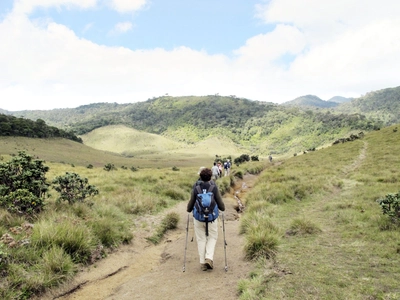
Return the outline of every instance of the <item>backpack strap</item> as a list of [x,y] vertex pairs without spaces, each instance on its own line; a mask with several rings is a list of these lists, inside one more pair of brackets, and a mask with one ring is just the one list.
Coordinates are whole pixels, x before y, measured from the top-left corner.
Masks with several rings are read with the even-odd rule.
[[202,192],[200,185],[196,185],[196,189],[198,193],[199,194],[203,193]]

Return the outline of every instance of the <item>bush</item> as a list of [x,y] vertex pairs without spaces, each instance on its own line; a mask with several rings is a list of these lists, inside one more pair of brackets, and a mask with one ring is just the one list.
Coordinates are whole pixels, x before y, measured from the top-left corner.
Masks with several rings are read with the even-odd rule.
[[234,159],[234,163],[237,165],[241,165],[239,164],[250,161],[250,156],[247,154],[243,154],[239,157]]
[[32,194],[29,190],[25,189],[20,189],[7,195],[3,197],[3,202],[7,207],[8,211],[12,213],[25,214],[31,215],[35,213],[39,213],[44,207],[44,202],[43,198],[37,197]]
[[396,193],[390,193],[385,196],[385,198],[379,199],[377,200],[379,203],[381,207],[383,214],[388,216],[394,219],[400,219],[400,192]]
[[259,161],[259,157],[257,156],[251,156],[251,161]]
[[41,211],[44,205],[44,199],[45,195],[48,190],[48,186],[45,175],[49,168],[43,164],[43,161],[39,160],[35,160],[29,155],[22,151],[21,151],[8,162],[0,164],[0,205],[13,212],[21,214],[33,214]]
[[105,165],[103,169],[107,171],[117,170],[114,164],[109,163]]
[[59,196],[58,201],[67,201],[71,204],[77,202],[84,202],[85,199],[90,196],[93,196],[99,193],[98,189],[94,186],[89,184],[87,178],[80,178],[79,174],[66,172],[66,175],[56,177],[53,181],[54,186],[53,187],[56,191],[60,193],[60,198]]

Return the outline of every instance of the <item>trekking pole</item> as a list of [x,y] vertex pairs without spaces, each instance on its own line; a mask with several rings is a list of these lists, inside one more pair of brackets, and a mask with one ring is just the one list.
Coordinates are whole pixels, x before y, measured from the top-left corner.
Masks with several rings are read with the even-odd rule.
[[194,238],[194,220],[192,220],[192,233],[191,242],[193,242]]
[[228,270],[227,262],[226,249],[227,244],[225,234],[224,216],[224,213],[222,213],[222,220],[223,228],[224,244],[225,260],[225,272],[229,271]]
[[186,234],[185,248],[184,255],[183,271],[184,273],[185,271],[186,258],[187,244],[188,238],[189,222],[189,212],[187,218]]

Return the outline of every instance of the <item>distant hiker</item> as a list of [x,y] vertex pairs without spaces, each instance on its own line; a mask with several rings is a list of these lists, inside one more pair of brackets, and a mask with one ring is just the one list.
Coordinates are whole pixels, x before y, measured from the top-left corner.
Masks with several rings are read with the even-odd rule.
[[228,159],[224,164],[224,176],[229,176],[230,172],[231,164],[230,165],[230,160]]
[[219,177],[222,177],[222,173],[223,169],[221,162],[218,162],[217,164],[219,171]]
[[[187,212],[193,212],[194,229],[198,248],[201,270],[206,271],[209,269],[213,269],[213,259],[215,247],[218,237],[218,210],[225,211],[225,206],[217,186],[211,181],[212,171],[206,167],[200,173],[201,183],[196,182],[193,187],[190,200],[187,206]],[[204,213],[199,215],[199,211],[202,211],[200,200],[201,202],[201,194],[211,194],[211,203],[216,204],[214,210],[212,207],[210,213],[206,216],[213,221],[206,222],[204,218]],[[216,214],[215,219],[213,218],[214,213]]]
[[212,178],[213,180],[217,180],[217,179],[219,176],[220,172],[219,167],[218,167],[216,162],[214,162],[212,169],[211,167],[212,174]]
[[269,161],[272,162],[272,157],[273,156],[269,155]]

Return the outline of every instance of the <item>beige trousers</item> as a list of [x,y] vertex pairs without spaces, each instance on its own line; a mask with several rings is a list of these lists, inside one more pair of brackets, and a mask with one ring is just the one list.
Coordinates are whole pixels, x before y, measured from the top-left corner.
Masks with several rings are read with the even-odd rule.
[[218,219],[217,219],[211,223],[208,223],[208,231],[209,235],[206,237],[206,222],[201,222],[193,218],[194,225],[194,229],[197,243],[199,256],[201,264],[204,264],[206,258],[212,260],[213,260],[214,252],[216,244],[218,237]]

